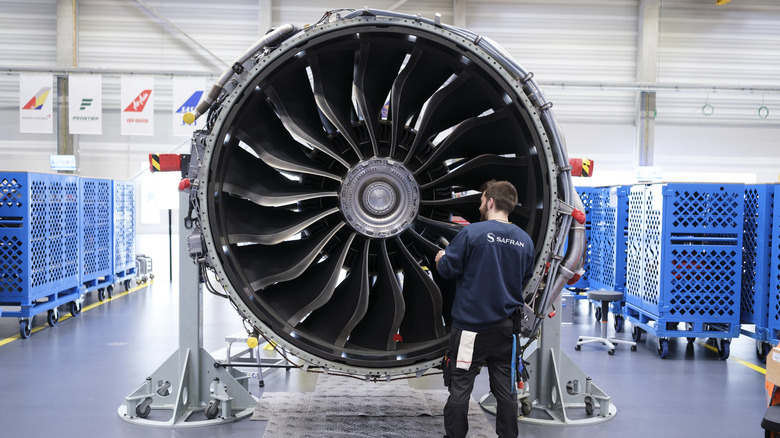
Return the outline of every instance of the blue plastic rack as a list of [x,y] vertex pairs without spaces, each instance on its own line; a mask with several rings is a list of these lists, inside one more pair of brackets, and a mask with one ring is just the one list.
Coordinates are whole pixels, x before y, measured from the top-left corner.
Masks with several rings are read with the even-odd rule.
[[659,357],[667,357],[669,350],[668,337],[687,337],[690,343],[697,337],[712,338],[718,342],[719,355],[723,360],[729,356],[729,339],[740,335],[740,302],[743,234],[744,184],[694,184],[670,183],[632,186],[629,195],[628,261],[625,314],[631,323],[634,340],[640,340],[643,329],[657,336]]
[[32,330],[32,316],[48,310],[48,324],[54,327],[59,321],[58,306],[70,302],[70,311],[75,316],[81,312],[81,300],[79,264],[79,184],[76,176],[43,174],[23,172],[0,172],[0,276],[0,305],[13,307],[2,311],[2,317],[18,317],[20,322],[20,336],[28,338]]
[[113,180],[113,217],[114,231],[113,235],[114,257],[114,276],[116,282],[123,283],[126,290],[131,288],[131,279],[136,276],[135,237],[136,233],[135,226],[135,183],[128,181],[121,181]]
[[113,243],[114,224],[113,219],[113,185],[110,179],[80,178],[79,181],[82,198],[79,211],[82,228],[80,249],[81,247],[81,279],[85,292],[97,291],[100,302],[112,296],[115,277]]

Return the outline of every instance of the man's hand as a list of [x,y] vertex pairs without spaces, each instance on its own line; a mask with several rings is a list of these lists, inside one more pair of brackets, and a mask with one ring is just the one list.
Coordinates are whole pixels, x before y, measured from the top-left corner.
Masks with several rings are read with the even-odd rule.
[[445,251],[443,250],[438,251],[438,252],[435,257],[435,263],[438,265],[439,260],[445,255]]

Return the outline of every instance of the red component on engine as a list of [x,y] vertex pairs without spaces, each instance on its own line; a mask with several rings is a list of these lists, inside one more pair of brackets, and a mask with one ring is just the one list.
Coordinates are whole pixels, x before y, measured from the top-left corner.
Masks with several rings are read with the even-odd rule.
[[150,170],[152,172],[175,171],[181,171],[181,154],[149,154]]
[[574,210],[573,210],[571,214],[574,219],[579,223],[584,225],[586,221],[586,217],[585,213],[580,210],[576,209]]
[[179,191],[183,191],[191,187],[191,183],[190,179],[186,178],[183,178],[179,183],[178,187]]
[[589,159],[575,158],[570,158],[569,163],[572,168],[571,171],[571,175],[573,176],[588,177],[592,176],[595,164],[593,160]]

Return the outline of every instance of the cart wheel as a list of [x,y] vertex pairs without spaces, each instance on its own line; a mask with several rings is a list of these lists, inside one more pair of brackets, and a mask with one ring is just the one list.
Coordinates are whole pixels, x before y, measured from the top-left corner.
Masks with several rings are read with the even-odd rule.
[[608,350],[608,355],[613,356],[615,352],[615,349],[612,349]]
[[520,400],[521,404],[520,406],[521,412],[524,416],[526,416],[530,414],[532,410],[532,404],[529,398],[525,397]]
[[106,297],[106,293],[105,289],[101,288],[99,289],[98,290],[98,297],[99,301],[104,301]]
[[20,334],[21,338],[26,339],[30,337],[32,329],[32,321],[29,319],[23,319],[25,320],[20,320]]
[[730,341],[726,339],[724,339],[719,343],[718,347],[718,351],[719,357],[722,360],[727,360],[730,354]]
[[215,419],[219,411],[219,407],[220,401],[216,399],[212,399],[208,404],[205,409],[204,415],[209,419]]
[[576,350],[574,351],[580,351],[581,349],[581,345],[575,345],[574,349]]
[[108,287],[107,285],[106,291],[108,298],[112,298],[114,289],[113,285],[109,285]]
[[138,417],[145,418],[150,414],[151,410],[151,404],[153,400],[151,397],[147,397],[145,400],[136,406],[136,413]]
[[585,400],[585,411],[587,415],[592,415],[594,412],[595,405],[593,400],[591,396],[586,396],[584,402]]
[[601,307],[596,307],[595,314],[595,318],[597,322],[601,322],[602,314]]
[[619,332],[617,333],[623,332],[624,326],[624,320],[623,316],[619,315],[615,315],[614,327],[616,332]]
[[131,283],[129,279],[128,279],[124,281],[124,284],[125,290],[130,290],[131,286]]
[[49,325],[53,327],[57,325],[59,321],[59,313],[58,309],[54,308],[56,309],[50,309],[47,314],[47,321]]
[[771,344],[765,341],[756,340],[756,349],[758,358],[763,362],[766,362],[766,357],[772,348]]
[[669,352],[669,343],[668,339],[659,338],[658,343],[658,353],[660,358],[663,359],[667,357]]
[[80,302],[76,301],[72,301],[71,303],[70,301],[70,311],[71,315],[75,317],[76,316],[80,314],[82,309],[82,305]]
[[149,279],[152,280],[154,279],[154,274],[149,274]]
[[636,345],[632,345],[630,348],[630,351],[634,352],[637,351],[637,347]]
[[640,342],[642,335],[642,329],[638,327],[634,326],[631,332],[633,341],[638,342]]
[[694,343],[696,339],[695,337],[687,337],[687,341],[690,345],[690,343]]

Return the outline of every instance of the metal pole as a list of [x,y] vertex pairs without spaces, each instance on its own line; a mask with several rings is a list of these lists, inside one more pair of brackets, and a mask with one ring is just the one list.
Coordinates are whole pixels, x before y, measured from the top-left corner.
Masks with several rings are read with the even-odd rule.
[[172,284],[173,273],[172,244],[172,209],[168,209],[169,229],[169,280]]

